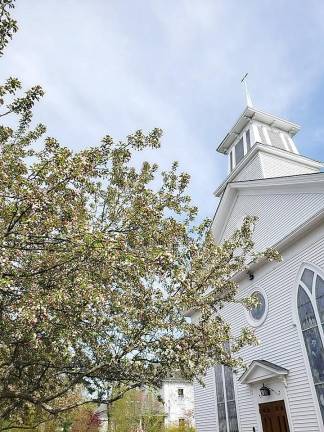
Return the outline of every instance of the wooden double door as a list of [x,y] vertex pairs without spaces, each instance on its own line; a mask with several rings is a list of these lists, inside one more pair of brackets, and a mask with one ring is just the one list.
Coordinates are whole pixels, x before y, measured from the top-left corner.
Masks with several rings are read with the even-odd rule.
[[283,400],[272,402],[259,404],[259,410],[262,422],[263,432],[289,432],[289,428],[287,415],[285,407],[285,404]]

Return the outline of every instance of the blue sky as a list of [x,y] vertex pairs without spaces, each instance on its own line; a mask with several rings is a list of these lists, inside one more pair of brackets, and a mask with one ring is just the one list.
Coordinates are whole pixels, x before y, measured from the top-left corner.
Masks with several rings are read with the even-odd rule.
[[62,144],[78,149],[98,143],[101,137],[108,133],[116,138],[122,138],[132,131],[140,128],[147,130],[156,127],[164,128],[163,149],[149,157],[165,168],[174,160],[178,160],[182,169],[192,175],[191,192],[201,211],[201,216],[212,216],[217,203],[212,193],[226,175],[227,159],[215,151],[218,144],[244,108],[243,90],[239,81],[245,72],[249,72],[249,89],[256,107],[301,124],[302,129],[295,139],[301,153],[317,159],[323,159],[324,111],[324,2],[320,0],[297,1],[289,0],[92,0],[18,0],[15,13],[20,29],[1,61],[0,79],[13,75],[22,78],[26,86],[38,83],[45,88],[47,94],[37,109],[35,118],[48,126],[48,133],[58,138]]

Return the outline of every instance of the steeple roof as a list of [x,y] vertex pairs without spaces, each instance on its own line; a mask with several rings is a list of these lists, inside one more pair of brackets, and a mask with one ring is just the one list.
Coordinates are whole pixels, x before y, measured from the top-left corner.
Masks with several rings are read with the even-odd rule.
[[[288,161],[294,164],[296,171],[294,174],[300,174],[320,171],[323,167],[323,163],[304,156],[299,154],[295,154],[272,146],[265,145],[261,143],[257,142],[252,148],[251,150],[218,187],[213,194],[217,197],[220,197],[224,191],[227,184],[236,181],[240,181],[239,174],[254,160],[256,156],[261,158],[263,162],[260,162],[261,170],[257,172],[250,172],[248,177],[243,180],[250,180],[275,177],[279,176],[289,176],[294,175],[286,169],[282,167],[282,162],[280,165],[278,157],[283,161]],[[273,159],[278,168],[283,170],[282,174],[280,175],[274,170],[272,166],[268,167],[263,157],[264,153],[277,158]]]
[[258,110],[253,107],[247,106],[236,122],[232,128],[222,141],[218,147],[217,151],[224,154],[227,154],[228,150],[231,146],[237,137],[249,123],[252,120],[265,124],[290,134],[290,136],[294,136],[300,129],[300,126],[297,124],[278,117],[260,110]]

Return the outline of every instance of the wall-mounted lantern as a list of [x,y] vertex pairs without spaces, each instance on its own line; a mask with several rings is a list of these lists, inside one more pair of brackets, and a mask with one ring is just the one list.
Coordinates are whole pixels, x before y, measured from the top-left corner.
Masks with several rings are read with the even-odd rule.
[[271,388],[269,388],[263,384],[261,388],[260,389],[261,396],[269,396],[271,392],[270,389]]

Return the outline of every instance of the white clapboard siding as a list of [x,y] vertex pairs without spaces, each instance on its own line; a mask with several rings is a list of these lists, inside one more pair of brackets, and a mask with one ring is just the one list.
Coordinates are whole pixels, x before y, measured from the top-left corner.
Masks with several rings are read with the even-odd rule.
[[241,181],[264,178],[264,176],[261,163],[260,152],[258,152],[255,156],[244,168],[244,170],[240,171],[238,174],[232,181],[237,182],[237,181]]
[[240,385],[237,381],[237,377],[234,375],[235,386],[236,390],[236,401],[238,414],[239,428],[240,432],[250,432],[253,430],[252,427],[257,425],[257,414],[251,394],[251,391],[249,387]]
[[254,234],[255,248],[260,251],[271,246],[283,238],[316,213],[324,207],[324,193],[279,193],[260,195],[240,194],[237,199],[229,217],[221,239],[228,238],[239,226],[239,221],[243,221],[243,218],[248,215],[252,215],[258,217]]
[[318,169],[301,164],[282,158],[278,156],[263,152],[259,154],[261,159],[261,164],[263,168],[263,177],[268,178],[284,176],[291,176],[295,175],[313,173],[318,172]]
[[[246,296],[259,287],[266,292],[269,304],[268,314],[264,323],[256,329],[256,334],[261,342],[260,346],[244,348],[241,353],[247,364],[256,359],[265,359],[289,370],[287,391],[294,432],[318,432],[324,429],[319,423],[315,408],[316,401],[311,391],[312,381],[309,380],[306,370],[308,366],[302,351],[303,343],[299,336],[298,330],[294,322],[295,303],[296,277],[302,262],[309,262],[316,265],[324,270],[324,239],[323,237],[315,243],[289,259],[279,264],[270,272],[261,278],[257,278],[254,283],[240,292],[240,296]],[[238,398],[238,407],[240,415],[240,432],[251,431],[256,422],[254,417],[255,407],[251,406],[251,396],[249,396],[249,386],[236,383]],[[236,305],[230,305],[224,308],[223,316],[231,322],[233,332],[237,335],[242,327],[248,325],[243,307]]]
[[297,162],[282,158],[282,157],[264,152],[258,152],[252,160],[245,166],[243,170],[239,172],[237,176],[232,179],[233,182],[251,180],[265,178],[269,178],[305,174],[309,174],[318,172],[317,168],[307,166]]
[[[239,297],[244,297],[252,293],[255,289],[260,288],[265,291],[269,304],[268,314],[264,323],[256,329],[256,334],[262,343],[255,347],[246,347],[239,352],[247,364],[256,359],[265,359],[289,370],[287,381],[288,385],[287,390],[289,409],[292,421],[292,432],[320,432],[324,430],[323,425],[319,422],[316,410],[317,401],[312,392],[313,383],[307,372],[308,364],[303,352],[303,342],[300,338],[294,319],[295,307],[296,278],[302,262],[310,262],[324,270],[324,237],[322,231],[321,238],[301,251],[291,249],[289,258],[269,269],[262,275],[262,268],[256,275],[252,285],[240,288]],[[216,403],[213,370],[209,370],[207,376],[205,389],[195,383],[195,407],[198,432],[217,432],[217,418],[215,412]],[[258,432],[257,410],[249,386],[238,383],[238,376],[234,376],[237,399],[240,432],[251,432],[253,427]],[[223,311],[224,318],[231,323],[233,334],[238,335],[241,328],[248,325],[245,308],[238,304],[233,304],[225,307]]]
[[214,368],[212,368],[207,371],[206,377],[205,375],[204,380],[205,387],[201,386],[196,380],[194,383],[194,389],[195,407],[194,412],[195,418],[195,422],[198,432],[218,432],[216,413],[215,386],[215,379]]

